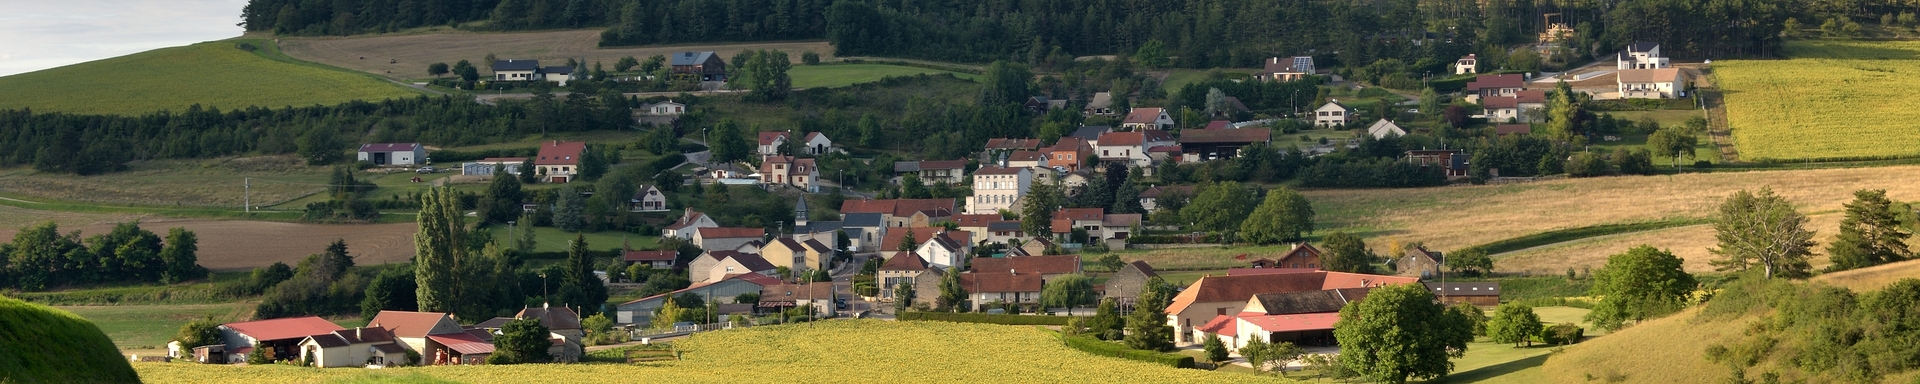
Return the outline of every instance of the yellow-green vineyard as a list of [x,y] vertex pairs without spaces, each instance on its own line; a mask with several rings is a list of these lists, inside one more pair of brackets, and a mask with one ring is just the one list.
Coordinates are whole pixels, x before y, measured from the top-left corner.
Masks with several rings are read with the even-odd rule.
[[448,366],[378,370],[301,368],[281,366],[244,367],[182,363],[135,363],[144,382],[236,383],[365,381],[386,382],[413,382],[433,379],[472,383],[515,382],[598,382],[607,380],[676,383],[812,383],[991,382],[1076,383],[1093,382],[1198,383],[1273,382],[1273,378],[1237,373],[1182,369],[1087,354],[1063,346],[1058,339],[1036,328],[979,324],[861,320],[765,327],[702,334],[676,343],[685,360],[643,364],[555,364],[484,366]]
[[1845,159],[1920,155],[1920,109],[1912,106],[1913,95],[1920,95],[1920,42],[1791,41],[1786,44],[1787,60],[1739,60],[1717,61],[1712,64],[1718,85],[1724,90],[1728,117],[1734,140],[1743,160]]

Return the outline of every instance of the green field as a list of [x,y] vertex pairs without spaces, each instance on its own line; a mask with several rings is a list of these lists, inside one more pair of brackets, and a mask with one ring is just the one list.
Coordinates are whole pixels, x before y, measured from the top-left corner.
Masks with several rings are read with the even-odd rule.
[[[583,234],[590,250],[620,249],[625,243],[635,249],[650,249],[658,243],[658,236],[647,236],[617,231],[604,231]],[[552,227],[533,227],[537,242],[535,252],[567,252],[572,242],[578,233],[568,232]],[[524,227],[517,227],[510,230],[505,225],[494,225],[488,229],[498,242],[503,245],[512,244]]]
[[94,323],[122,350],[163,350],[181,326],[196,319],[209,317],[222,323],[246,320],[246,316],[253,308],[252,303],[240,302],[214,304],[150,305],[100,306],[69,306],[55,307],[73,313]]
[[1920,46],[1920,41],[1788,41],[1784,49],[1789,60],[1730,60],[1713,62],[1718,84],[1723,91],[1734,142],[1743,160],[1783,160],[1905,156],[1920,155],[1920,110],[1901,102],[1920,92]]
[[[362,74],[286,58],[267,40],[225,40],[162,49],[0,78],[0,92],[10,96],[0,99],[0,109],[30,108],[39,111],[136,115],[159,110],[183,111],[194,104],[226,110],[255,106],[278,108],[287,106],[330,105],[353,100],[375,100],[418,95],[416,91]],[[239,42],[249,42],[258,49],[251,53],[235,47]]]
[[978,75],[925,68],[884,64],[824,64],[820,65],[796,65],[789,70],[793,88],[808,88],[839,87],[856,84],[877,81],[885,77],[910,76],[920,74],[935,74],[950,73],[964,79],[977,79]]

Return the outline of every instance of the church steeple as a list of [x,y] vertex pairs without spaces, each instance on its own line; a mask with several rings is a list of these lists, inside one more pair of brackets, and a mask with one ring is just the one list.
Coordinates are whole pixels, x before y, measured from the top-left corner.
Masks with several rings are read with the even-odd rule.
[[795,213],[794,224],[796,228],[807,226],[808,220],[808,209],[806,200],[804,194],[798,198],[795,207]]

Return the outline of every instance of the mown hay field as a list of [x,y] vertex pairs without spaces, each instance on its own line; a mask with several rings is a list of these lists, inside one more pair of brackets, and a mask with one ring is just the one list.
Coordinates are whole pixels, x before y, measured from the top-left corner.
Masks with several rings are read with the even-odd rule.
[[271,382],[317,382],[340,380],[380,381],[381,377],[412,380],[425,378],[472,383],[517,382],[593,382],[622,377],[655,382],[684,383],[798,382],[807,383],[994,382],[1071,383],[1094,382],[1193,383],[1275,382],[1281,379],[1236,373],[1183,369],[1088,354],[1062,346],[1059,340],[1034,327],[947,323],[852,320],[751,328],[700,334],[674,343],[685,360],[636,364],[592,364],[417,367],[370,371],[357,369],[315,369],[284,367],[243,367],[189,364],[135,363],[143,382],[244,383]]
[[[416,91],[369,76],[290,60],[281,61],[270,58],[279,54],[268,40],[241,39],[216,41],[161,49],[0,78],[0,92],[10,96],[0,99],[0,109],[30,108],[36,111],[136,115],[161,110],[183,111],[195,104],[227,110],[252,106],[275,108],[290,106],[330,105],[355,100],[378,100],[419,95]],[[239,42],[250,42],[256,49],[253,53],[237,48]]]
[[802,52],[812,51],[821,55],[824,61],[833,59],[833,48],[825,41],[794,41],[739,43],[699,43],[606,48],[598,47],[601,29],[578,29],[572,30],[498,33],[494,32],[438,31],[340,37],[292,37],[281,39],[281,46],[289,56],[396,79],[426,79],[428,65],[438,62],[452,64],[465,59],[480,68],[483,76],[492,75],[483,59],[491,53],[498,59],[527,59],[542,60],[544,65],[562,65],[570,57],[588,64],[600,61],[609,72],[620,58],[631,56],[643,61],[654,55],[667,55],[688,51],[713,51],[728,60],[741,51],[766,49],[786,51],[797,68]]
[[1920,41],[1852,41],[1800,40],[1786,42],[1785,51],[1789,60],[1731,60],[1712,63],[1723,93],[1734,140],[1743,160],[1775,159],[1780,160],[1902,156],[1920,156],[1920,111],[1903,101],[1920,92]]

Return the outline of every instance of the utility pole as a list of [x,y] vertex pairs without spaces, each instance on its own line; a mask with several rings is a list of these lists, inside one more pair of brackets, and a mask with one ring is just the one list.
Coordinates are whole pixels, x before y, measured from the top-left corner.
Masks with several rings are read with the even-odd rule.
[[243,211],[247,213],[251,213],[250,194],[250,178],[245,178],[243,184],[243,206],[244,204]]

